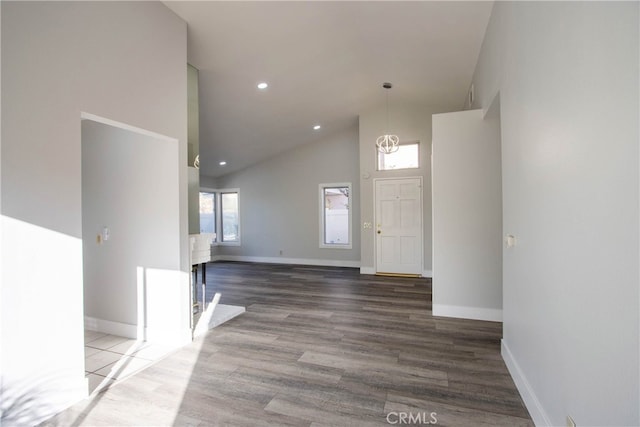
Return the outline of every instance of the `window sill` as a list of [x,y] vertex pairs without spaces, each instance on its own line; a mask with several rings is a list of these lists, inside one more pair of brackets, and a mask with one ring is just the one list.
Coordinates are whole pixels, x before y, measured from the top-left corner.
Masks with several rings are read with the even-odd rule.
[[319,248],[324,249],[352,249],[352,245],[351,244],[347,245],[342,245],[336,244],[332,245],[326,244],[320,244]]

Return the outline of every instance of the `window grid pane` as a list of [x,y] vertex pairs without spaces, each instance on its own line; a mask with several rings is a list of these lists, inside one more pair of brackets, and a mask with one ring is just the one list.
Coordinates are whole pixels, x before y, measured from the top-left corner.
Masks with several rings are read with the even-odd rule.
[[378,170],[393,170],[400,169],[419,168],[419,143],[415,143],[405,144],[401,144],[395,153],[385,154],[378,151]]
[[323,198],[324,204],[323,208],[324,224],[323,243],[326,245],[349,245],[349,187],[325,187],[323,190]]
[[200,224],[200,233],[215,233],[215,226],[216,222],[215,209],[216,206],[215,193],[204,192],[200,192],[199,202]]
[[221,193],[221,207],[222,215],[221,219],[222,237],[221,242],[239,242],[238,200],[238,193],[234,192],[232,193]]

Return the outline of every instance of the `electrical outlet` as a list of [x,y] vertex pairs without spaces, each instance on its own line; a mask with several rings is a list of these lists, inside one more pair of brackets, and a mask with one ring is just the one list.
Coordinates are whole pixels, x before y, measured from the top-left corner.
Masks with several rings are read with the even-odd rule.
[[576,427],[576,423],[575,422],[571,417],[572,416],[567,415],[566,423],[567,427]]
[[505,243],[507,248],[511,248],[515,246],[517,242],[517,240],[515,236],[510,234],[507,234],[505,238]]
[[283,254],[283,250],[280,250],[279,253],[280,256],[284,255]]

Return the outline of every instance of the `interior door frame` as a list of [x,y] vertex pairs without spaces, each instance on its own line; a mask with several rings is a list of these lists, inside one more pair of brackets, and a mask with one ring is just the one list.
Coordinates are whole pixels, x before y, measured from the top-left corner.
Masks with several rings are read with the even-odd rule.
[[378,238],[375,229],[377,225],[377,195],[376,186],[379,181],[387,181],[411,179],[418,179],[420,187],[420,240],[421,244],[419,245],[420,271],[420,277],[424,277],[424,178],[420,174],[415,176],[382,177],[374,178],[373,181],[373,220],[374,240],[373,244],[374,248],[374,270],[375,274],[378,274]]

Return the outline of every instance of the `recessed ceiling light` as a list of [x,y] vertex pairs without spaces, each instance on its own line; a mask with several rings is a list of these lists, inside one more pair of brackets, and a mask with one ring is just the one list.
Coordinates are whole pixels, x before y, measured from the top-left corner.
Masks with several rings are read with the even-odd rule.
[[257,85],[258,89],[264,90],[265,89],[269,86],[268,85],[266,82],[262,82]]
[[318,130],[322,127],[320,125],[316,125],[314,126],[313,127],[314,130]]
[[225,161],[220,161],[219,164],[220,166],[224,166],[228,163]]

